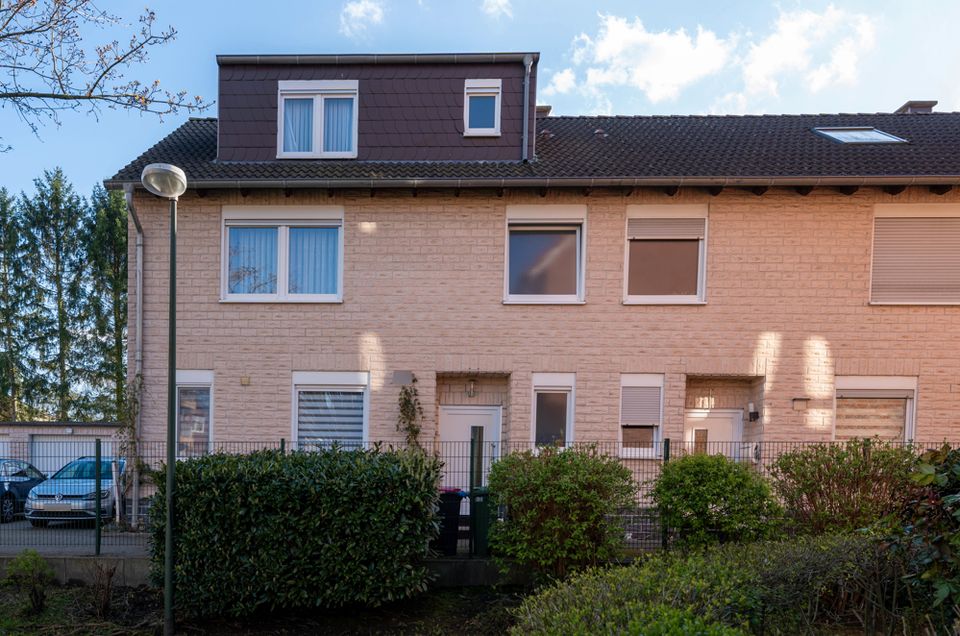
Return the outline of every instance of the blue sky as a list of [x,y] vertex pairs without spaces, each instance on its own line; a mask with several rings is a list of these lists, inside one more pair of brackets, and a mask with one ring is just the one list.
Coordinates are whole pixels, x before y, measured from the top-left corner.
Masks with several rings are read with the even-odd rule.
[[[174,42],[153,51],[147,65],[132,70],[129,76],[216,99],[217,53],[291,53],[539,51],[539,103],[550,103],[559,114],[653,114],[851,112],[891,111],[908,99],[939,99],[939,110],[960,110],[960,40],[955,31],[960,19],[960,1],[837,0],[833,2],[673,1],[365,0],[250,2],[243,0],[170,0],[153,4],[160,27],[174,25],[180,34]],[[14,148],[0,156],[0,184],[14,191],[30,189],[32,179],[45,170],[61,165],[82,194],[178,126],[187,115],[164,118],[104,109],[96,118],[83,113],[65,114],[60,127],[48,125],[35,137],[9,107],[0,109],[0,137]],[[102,0],[100,6],[135,23],[139,3]],[[91,44],[105,36],[95,31],[87,34]],[[216,116],[216,105],[205,115]]]

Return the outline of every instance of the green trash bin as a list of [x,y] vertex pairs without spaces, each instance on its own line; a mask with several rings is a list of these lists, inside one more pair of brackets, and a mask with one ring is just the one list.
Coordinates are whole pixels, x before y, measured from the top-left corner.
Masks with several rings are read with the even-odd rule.
[[473,548],[472,554],[476,556],[485,557],[489,555],[489,543],[488,538],[491,521],[491,508],[489,488],[485,487],[476,487],[471,490],[470,497],[470,517]]

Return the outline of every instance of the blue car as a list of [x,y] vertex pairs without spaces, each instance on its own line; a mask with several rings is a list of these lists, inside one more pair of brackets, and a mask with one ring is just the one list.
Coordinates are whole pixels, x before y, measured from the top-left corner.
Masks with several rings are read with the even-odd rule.
[[32,465],[22,460],[5,458],[0,458],[0,523],[8,523],[13,522],[16,516],[23,513],[29,492],[37,485],[45,480],[45,476]]
[[[50,521],[77,521],[96,520],[96,460],[92,457],[83,457],[72,461],[47,480],[34,487],[28,494],[25,509],[25,516],[34,527],[45,527]],[[101,458],[101,483],[100,502],[102,519],[108,519],[114,516],[116,503],[112,466],[116,461],[121,483],[124,475],[125,462],[123,459]]]

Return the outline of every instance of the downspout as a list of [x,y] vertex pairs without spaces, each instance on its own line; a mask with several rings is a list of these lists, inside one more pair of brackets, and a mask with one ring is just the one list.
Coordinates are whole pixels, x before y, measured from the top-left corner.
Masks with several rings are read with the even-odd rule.
[[[138,456],[141,433],[141,406],[139,402],[142,392],[143,346],[143,229],[133,202],[133,184],[124,184],[124,194],[128,213],[136,228],[135,259],[136,263],[135,270],[135,331],[136,335],[134,380],[136,384],[138,401],[134,427],[134,447]],[[138,457],[134,457],[132,495],[131,525],[136,526],[140,509],[140,478],[139,469],[136,463]]]
[[523,91],[523,112],[521,161],[528,162],[529,123],[530,105],[530,79],[533,60],[533,56],[528,54],[523,57],[524,68]]

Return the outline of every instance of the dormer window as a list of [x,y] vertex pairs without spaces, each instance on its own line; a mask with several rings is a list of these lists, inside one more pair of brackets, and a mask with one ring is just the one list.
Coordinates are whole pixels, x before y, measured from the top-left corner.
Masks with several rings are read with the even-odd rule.
[[358,117],[358,80],[318,80],[314,81],[279,81],[278,135],[278,158],[357,158]]
[[465,84],[464,111],[464,136],[500,136],[500,122],[502,81],[498,79],[466,79]]

